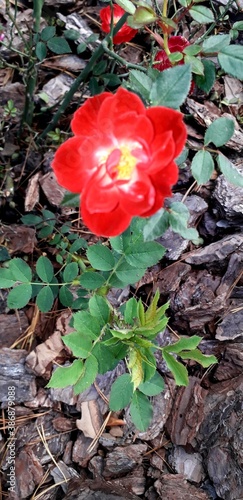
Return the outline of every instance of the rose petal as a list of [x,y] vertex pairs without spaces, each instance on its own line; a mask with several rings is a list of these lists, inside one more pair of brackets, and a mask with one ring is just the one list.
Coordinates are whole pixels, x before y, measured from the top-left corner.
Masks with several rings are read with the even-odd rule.
[[155,190],[154,186],[150,182],[149,178],[144,176],[134,182],[132,182],[119,186],[118,187],[120,194],[120,204],[124,211],[129,214],[133,216],[137,216],[149,210],[153,207],[155,199]]
[[119,206],[111,212],[105,213],[91,213],[82,199],[81,210],[81,215],[84,223],[92,232],[98,236],[109,237],[116,236],[120,234],[126,230],[129,225],[131,221],[131,216],[123,211],[121,207]]
[[[105,133],[113,133],[114,128],[113,123],[118,122],[120,117],[130,112],[134,112],[138,115],[145,115],[146,110],[140,98],[134,94],[120,87],[119,87],[118,91],[113,95],[105,100],[103,102],[98,113],[97,126]],[[133,124],[127,122],[127,127],[132,128]]]
[[95,126],[97,119],[98,112],[102,104],[107,98],[111,97],[111,95],[108,91],[98,95],[90,98],[86,100],[84,104],[75,112],[73,118],[71,122],[71,127],[74,134],[85,137],[94,135]]
[[[88,140],[85,147],[83,140],[78,137],[74,137],[69,139],[60,146],[56,152],[54,159],[52,163],[52,167],[59,183],[61,185],[70,191],[76,193],[81,193],[86,183],[96,167],[92,159],[88,153],[90,148],[93,156],[93,148],[91,144],[89,149]],[[84,154],[83,147],[86,153],[84,158],[83,152]]]
[[89,209],[90,213],[94,214],[97,213],[102,212],[106,213],[114,210],[119,202],[119,193],[117,188],[112,182],[109,176],[105,172],[102,177],[99,175],[95,175],[90,179],[85,188],[82,197],[82,201]]
[[172,131],[173,139],[175,144],[175,148],[174,159],[179,155],[183,148],[186,140],[187,134],[185,125],[183,121],[183,116],[180,112],[170,109],[161,106],[161,107],[156,106],[151,108],[147,109],[146,114],[150,119],[153,125],[154,129],[155,138],[152,143],[151,147],[155,150],[160,147],[159,140],[160,142],[160,134],[167,131]]

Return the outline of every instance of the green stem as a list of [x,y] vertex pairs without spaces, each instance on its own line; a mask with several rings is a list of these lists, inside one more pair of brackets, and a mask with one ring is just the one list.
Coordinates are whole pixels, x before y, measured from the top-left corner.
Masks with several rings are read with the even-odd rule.
[[111,57],[116,60],[128,69],[136,69],[146,73],[147,69],[138,65],[127,62],[127,61],[113,51],[108,48],[108,43],[104,40],[102,43],[103,48],[105,53],[106,53]]
[[[168,33],[164,33],[163,37],[164,41],[164,49],[167,55],[169,56],[170,54],[170,52],[168,44]],[[167,16],[168,4],[168,0],[164,0],[163,5],[162,15],[166,18]]]
[[[40,135],[37,140],[37,144],[39,144],[41,140],[45,138],[48,133],[56,126],[60,118],[70,103],[75,93],[79,88],[81,84],[85,83],[88,77],[98,60],[104,53],[104,48],[102,43],[93,54],[88,64],[75,80],[70,89],[65,96],[59,108],[51,121],[46,128]],[[114,36],[117,33],[126,21],[128,15],[126,12],[121,18],[116,25],[113,31]],[[105,37],[104,42],[109,42],[110,38],[110,34]]]

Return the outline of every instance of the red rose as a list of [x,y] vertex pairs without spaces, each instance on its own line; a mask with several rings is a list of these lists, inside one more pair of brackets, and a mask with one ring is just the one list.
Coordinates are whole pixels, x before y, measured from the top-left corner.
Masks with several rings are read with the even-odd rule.
[[74,136],[61,145],[56,152],[52,166],[60,184],[72,192],[81,193],[81,215],[85,224],[96,235],[109,237],[121,234],[129,225],[134,216],[148,217],[162,208],[164,198],[171,195],[171,187],[178,179],[178,169],[174,160],[183,149],[186,139],[186,129],[180,112],[160,106],[146,108],[138,96],[120,87],[115,95],[105,92],[89,99],[75,112],[71,125]]
[[[191,44],[183,37],[181,36],[173,36],[169,38],[168,42],[168,46],[171,53],[179,52],[182,53],[185,48]],[[160,61],[160,63],[155,65],[154,67],[160,71],[170,68],[173,66],[166,53],[164,50],[159,50],[161,51],[158,51],[155,57],[154,61]],[[177,63],[175,63],[180,65],[184,64],[184,57]]]
[[[137,30],[131,28],[125,23],[115,36],[113,38],[113,44],[119,44],[130,41],[137,34]],[[110,5],[100,10],[100,17],[102,22],[101,29],[106,33],[110,33],[111,21],[111,10]],[[114,27],[120,19],[126,12],[119,6],[115,4],[113,7],[113,21]]]

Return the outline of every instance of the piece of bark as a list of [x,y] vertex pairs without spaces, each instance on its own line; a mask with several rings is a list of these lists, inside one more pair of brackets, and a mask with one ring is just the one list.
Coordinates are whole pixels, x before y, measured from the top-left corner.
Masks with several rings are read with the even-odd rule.
[[72,455],[72,460],[80,465],[80,467],[85,468],[87,465],[91,457],[92,457],[96,454],[97,450],[97,445],[95,445],[92,451],[87,451],[92,442],[92,439],[85,437],[84,434],[80,433],[77,438],[73,446]]
[[216,333],[216,339],[220,340],[221,341],[229,340],[233,340],[239,337],[243,336],[243,309],[241,309],[241,310],[233,312],[230,313],[225,316],[217,328]]
[[147,451],[147,445],[143,444],[136,444],[123,447],[116,447],[115,450],[107,454],[105,461],[103,475],[104,478],[107,479],[124,476],[130,472],[139,464],[141,464],[143,458],[143,454]]
[[17,340],[24,331],[28,328],[29,324],[28,320],[24,311],[18,311],[18,314],[0,314],[0,348],[6,347],[10,348],[13,343]]
[[144,469],[143,466],[137,466],[132,472],[128,474],[123,477],[118,478],[111,481],[111,482],[116,492],[116,487],[121,488],[130,493],[130,494],[139,495],[139,496],[144,495],[145,490],[146,480],[144,473]]
[[208,391],[201,387],[199,379],[195,377],[189,377],[189,385],[186,387],[180,387],[177,391],[173,404],[171,412],[166,423],[166,427],[173,444],[186,446],[188,444],[193,444],[195,436],[197,435],[199,427],[203,420],[203,414],[206,395]]
[[96,478],[92,479],[88,478],[89,479],[71,479],[68,485],[68,491],[65,497],[65,500],[141,500],[141,498],[129,492],[127,488],[122,485],[117,484],[117,481],[114,485],[112,481],[106,482],[100,478]]
[[205,500],[209,500],[210,497],[206,493],[187,482],[187,481],[182,475],[178,474],[174,475],[170,474],[163,474],[160,479],[157,480],[154,485],[157,491],[161,498],[171,500]]
[[172,451],[170,455],[170,462],[171,464],[178,474],[180,474],[190,481],[194,483],[201,483],[205,477],[205,473],[203,467],[202,460],[202,456],[198,453],[187,453],[182,446],[175,446]]
[[[213,197],[217,200],[217,204],[219,205],[220,212],[225,218],[230,220],[238,218],[242,220],[243,214],[243,192],[242,187],[233,185],[226,179],[224,175],[220,175],[217,179],[215,185],[215,189],[213,193]],[[232,162],[234,167],[242,174],[243,173],[242,164],[242,159]]]
[[229,258],[231,254],[237,252],[241,255],[243,255],[243,234],[239,233],[225,237],[219,241],[213,243],[203,248],[194,251],[190,253],[190,255],[185,258],[185,262],[189,264],[198,265],[206,264],[210,263],[211,264],[217,263],[217,261],[224,261]]
[[33,253],[34,248],[36,244],[36,239],[35,235],[36,233],[35,229],[22,225],[17,225],[13,224],[10,226],[5,226],[1,228],[0,235],[0,240],[5,243],[9,253],[12,255],[20,253]]
[[215,370],[214,377],[215,380],[220,382],[221,381],[232,379],[239,376],[242,372],[243,362],[243,343],[237,343],[233,344],[227,345],[226,346],[223,353],[219,363]]
[[25,499],[29,497],[33,492],[36,486],[40,484],[44,475],[44,471],[42,466],[34,452],[27,446],[15,457],[15,472],[16,490],[15,492],[19,500]]
[[6,348],[2,348],[0,351],[0,401],[2,401],[2,407],[6,407],[8,400],[8,389],[11,385],[15,387],[15,403],[18,403],[33,400],[36,394],[36,382],[35,377],[27,372],[25,365],[26,356],[28,353],[24,350],[17,350]]
[[160,294],[164,295],[168,295],[169,293],[178,289],[182,279],[183,279],[187,276],[191,269],[191,266],[180,261],[176,262],[161,270],[156,277],[156,281],[154,285],[154,290],[159,289]]
[[203,454],[204,459],[210,478],[212,481],[219,497],[229,500],[237,500],[242,498],[243,488],[243,476],[242,472],[243,454],[243,417],[241,409],[243,402],[243,377],[241,374],[239,377],[212,385],[206,396],[204,404],[204,417],[196,437],[196,439],[200,447],[199,451]]
[[57,466],[52,469],[51,469],[50,473],[53,478],[55,483],[62,483],[61,487],[65,494],[66,493],[68,488],[68,483],[70,479],[74,477],[79,478],[79,475],[75,469],[71,467],[69,467],[61,460],[57,462]]

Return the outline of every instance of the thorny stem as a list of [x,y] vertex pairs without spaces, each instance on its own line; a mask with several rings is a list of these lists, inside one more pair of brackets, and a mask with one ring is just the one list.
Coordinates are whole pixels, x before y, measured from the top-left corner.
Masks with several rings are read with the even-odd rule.
[[[66,109],[70,103],[75,93],[79,89],[80,85],[84,83],[87,79],[89,75],[97,61],[104,53],[104,48],[102,43],[96,50],[93,54],[89,62],[82,72],[78,76],[66,94],[59,108],[51,121],[43,132],[41,133],[36,142],[39,144],[41,140],[45,138],[48,133],[57,125],[59,119]],[[117,33],[126,21],[128,15],[126,12],[121,18],[116,25],[113,31],[114,36]],[[105,37],[104,42],[108,43],[110,39],[110,34]],[[112,53],[114,58],[113,51]]]
[[[34,102],[33,97],[37,81],[37,72],[35,52],[35,48],[36,42],[32,46],[31,55],[27,70],[27,77],[26,92],[24,109],[21,122],[20,129],[20,135],[24,124],[25,123],[30,126],[31,126],[33,118],[34,108]],[[36,35],[39,33],[40,29],[41,16],[44,0],[33,0],[33,7],[34,25],[33,29]]]
[[219,21],[222,20],[229,9],[234,2],[234,0],[229,0],[225,6],[225,8],[223,12],[219,14],[220,15],[216,18],[215,22],[213,22],[205,33],[197,40],[197,44],[201,43],[213,30],[216,26]]

